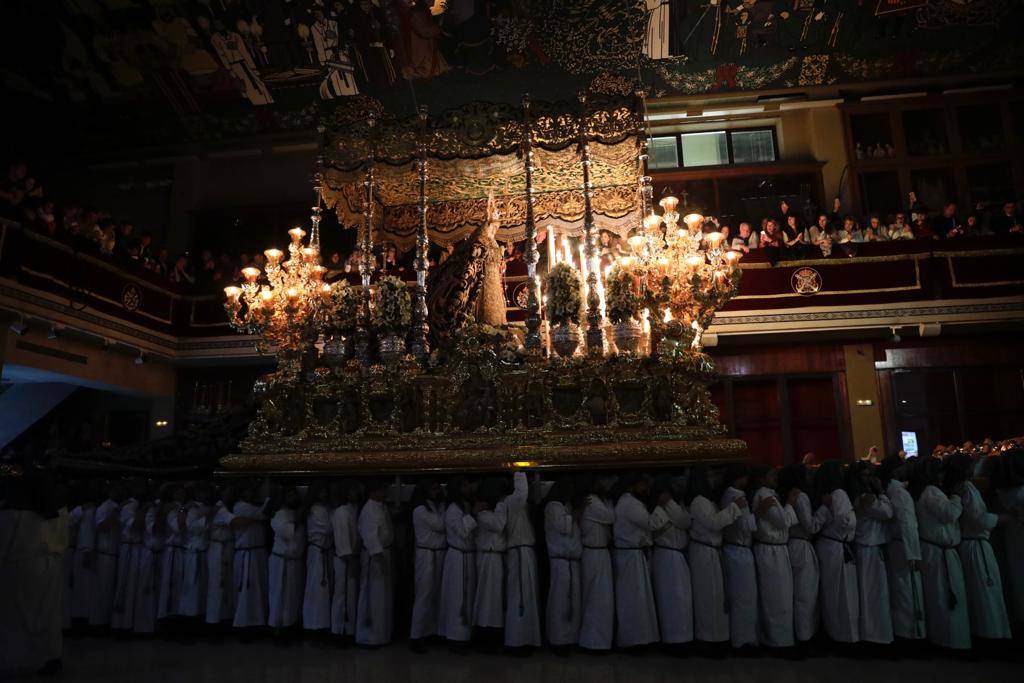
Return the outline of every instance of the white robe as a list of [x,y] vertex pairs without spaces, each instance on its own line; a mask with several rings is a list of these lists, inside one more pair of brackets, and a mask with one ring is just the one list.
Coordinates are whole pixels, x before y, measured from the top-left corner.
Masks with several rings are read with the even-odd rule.
[[337,635],[355,636],[359,585],[359,555],[360,547],[357,523],[358,514],[354,504],[347,504],[336,507],[331,516],[334,549],[333,568],[335,583],[331,603],[331,632]]
[[302,609],[303,627],[308,630],[324,630],[331,628],[331,611],[332,601],[331,590],[333,583],[333,530],[331,524],[331,510],[323,503],[315,503],[311,506],[306,523],[307,542],[306,559],[305,588]]
[[[724,544],[723,555],[729,609],[730,639],[733,648],[758,644],[758,604],[756,564],[752,550],[752,535],[757,523],[748,506],[734,522],[723,531]],[[729,486],[723,494],[720,507],[724,509],[746,495],[741,491]]]
[[270,525],[274,538],[271,554],[268,563],[268,626],[275,628],[288,628],[298,623],[303,601],[305,586],[305,566],[306,532],[303,520],[298,519],[295,509],[283,508],[277,511],[271,519]]
[[779,502],[774,489],[763,487],[755,492],[751,506],[757,511],[763,499],[771,499],[775,501],[767,510],[756,515],[756,530],[754,534],[754,553],[757,573],[759,604],[759,640],[768,647],[792,647],[795,643],[794,618],[794,582],[788,546],[790,527],[798,521],[793,506]]
[[197,502],[192,502],[186,514],[185,547],[183,566],[184,568],[178,613],[183,616],[193,617],[204,616],[206,611],[206,597],[208,581],[208,570],[207,557],[210,541],[210,509],[207,505]]
[[968,607],[972,634],[978,637],[993,639],[1006,639],[1012,637],[1003,591],[1000,570],[989,539],[992,530],[998,522],[998,516],[989,512],[981,495],[972,482],[967,482],[963,503],[963,512],[960,519],[961,541],[958,550],[964,572],[968,601]]
[[504,535],[507,517],[507,509],[503,500],[495,504],[495,510],[482,510],[476,516],[477,526],[474,532],[474,544],[476,551],[476,579],[471,620],[472,625],[489,628],[502,628],[504,624],[503,594],[504,590],[504,557],[506,550],[506,543]]
[[410,638],[414,640],[432,636],[439,635],[439,622],[440,600],[443,577],[443,570],[447,546],[445,531],[444,511],[441,504],[429,501],[414,508],[412,517],[415,542],[414,571],[414,601],[411,620]]
[[136,499],[130,498],[122,505],[119,515],[119,523],[121,534],[117,573],[111,619],[111,627],[115,629],[132,630],[135,611],[135,601],[138,590],[139,569],[142,553],[144,532],[141,527],[136,527],[136,517],[146,514]]
[[80,532],[81,510],[80,506],[70,511],[68,515],[68,543],[63,556],[63,578],[62,597],[63,619],[62,623],[64,629],[70,629],[72,625],[72,614],[74,603],[74,561],[78,538]]
[[38,617],[46,623],[41,627],[42,650],[46,661],[61,659],[63,652],[63,611],[62,604],[64,596],[63,584],[64,580],[64,560],[69,538],[69,514],[66,508],[61,507],[56,517],[42,520],[41,535],[45,551],[43,567],[44,571],[40,579],[41,593],[37,607]]
[[518,471],[513,474],[513,493],[504,500],[507,510],[506,535],[508,546],[506,558],[506,588],[507,606],[505,624],[504,644],[509,647],[538,646],[542,643],[538,599],[538,577],[534,530],[530,521],[528,508],[529,488],[525,472]]
[[385,502],[368,500],[361,511],[358,520],[359,536],[362,544],[360,585],[358,601],[356,635],[355,639],[358,644],[374,646],[387,644],[391,641],[393,626],[393,576],[391,547],[393,540],[393,530],[390,512]]
[[545,623],[547,640],[553,646],[576,645],[579,641],[582,615],[581,608],[581,567],[582,545],[580,528],[576,523],[569,505],[553,501],[545,505],[544,516],[545,535],[550,567],[549,584]]
[[92,560],[94,555],[95,537],[95,505],[87,503],[73,510],[73,515],[78,518],[78,525],[79,529],[76,541],[72,572],[71,615],[72,619],[87,619],[96,582],[95,564]]
[[89,610],[89,625],[109,625],[111,621],[117,577],[117,565],[120,542],[120,528],[119,519],[120,505],[109,498],[97,507],[95,521],[96,526],[94,558],[95,583]]
[[924,639],[926,632],[924,598],[921,571],[911,568],[910,562],[921,562],[921,549],[915,504],[904,483],[893,479],[886,488],[886,494],[893,506],[894,518],[889,524],[887,572],[894,636],[906,639]]
[[55,617],[60,619],[59,592],[52,590],[47,571],[49,552],[43,537],[43,518],[34,512],[19,510],[0,510],[0,584],[3,594],[0,604],[0,676],[34,672],[52,658],[51,628]]
[[812,540],[831,516],[827,507],[821,506],[812,514],[810,500],[806,493],[801,492],[793,506],[798,522],[791,526],[788,545],[791,565],[793,573],[793,605],[794,634],[797,641],[804,642],[811,640],[817,634],[819,619],[819,596],[820,568]]
[[439,634],[449,640],[464,642],[470,639],[472,631],[472,609],[476,586],[476,575],[474,533],[477,523],[473,517],[462,510],[459,505],[452,503],[447,506],[444,518],[448,548],[444,560],[439,613]]
[[141,634],[152,634],[156,628],[162,569],[162,558],[166,541],[166,535],[163,530],[157,530],[157,523],[160,510],[160,501],[154,501],[145,511],[143,543],[139,564],[137,588],[135,599],[135,611],[133,619],[133,632]]
[[242,500],[235,504],[234,513],[235,517],[256,520],[237,529],[235,543],[233,565],[233,581],[236,594],[236,608],[232,624],[237,628],[265,626],[267,622],[267,555],[264,505],[256,505]]
[[890,644],[894,638],[885,555],[888,526],[894,514],[893,506],[885,494],[877,496],[872,504],[858,515],[854,546],[857,560],[856,569],[858,579],[859,613],[859,636],[861,640],[881,644]]
[[581,570],[581,618],[579,646],[595,650],[610,650],[614,641],[614,581],[610,546],[614,521],[614,510],[610,504],[596,495],[590,495],[587,500],[580,524],[582,545]]
[[172,509],[166,516],[166,541],[162,555],[162,564],[160,576],[160,584],[159,599],[157,615],[158,619],[179,615],[179,611],[181,603],[181,594],[185,573],[185,547],[187,527],[182,526],[178,510]]
[[1015,622],[1024,622],[1024,486],[1016,486],[999,490],[999,500],[1004,511],[1013,515],[1013,519],[1006,524],[1003,530],[1004,543],[1008,573],[1007,578],[1011,611]]
[[687,530],[691,527],[691,518],[686,508],[671,499],[665,506],[659,506],[660,513],[669,521],[662,528],[654,532],[651,565],[652,585],[654,593],[662,642],[676,644],[691,642],[694,638],[694,625],[691,574],[685,553],[688,542]]
[[724,642],[730,639],[729,617],[722,552],[723,530],[742,516],[743,512],[734,502],[720,511],[711,500],[703,496],[697,496],[690,503],[691,524],[688,554],[694,610],[694,633],[696,640],[704,642]]
[[215,624],[232,619],[235,611],[235,601],[236,597],[233,585],[234,533],[230,526],[235,514],[220,502],[212,519],[210,531],[210,543],[207,555],[207,574],[206,623]]
[[653,543],[652,532],[661,529],[668,521],[663,511],[656,508],[653,514],[649,513],[644,504],[629,493],[624,493],[617,502],[615,509],[614,536],[615,596],[617,620],[616,642],[621,648],[649,644],[661,640],[649,564],[646,553]]
[[817,538],[815,546],[821,573],[820,579],[822,622],[829,637],[836,642],[852,643],[859,641],[859,594],[853,552],[849,545],[855,533],[857,519],[849,498],[844,490],[837,489],[831,493],[830,516]]
[[920,532],[922,559],[922,571],[928,639],[939,646],[956,649],[971,648],[971,637],[963,570],[957,548],[960,542],[959,521],[963,508],[959,495],[947,496],[935,486],[927,486],[916,502],[916,508]]

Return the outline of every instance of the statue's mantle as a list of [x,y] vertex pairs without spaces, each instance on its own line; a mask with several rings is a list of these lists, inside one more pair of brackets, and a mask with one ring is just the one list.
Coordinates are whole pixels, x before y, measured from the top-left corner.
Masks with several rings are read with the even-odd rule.
[[745,459],[745,442],[727,437],[706,385],[714,371],[707,356],[688,351],[669,359],[621,357],[540,360],[514,364],[502,362],[500,354],[478,349],[476,353],[457,356],[428,372],[413,362],[365,367],[344,358],[287,378],[280,372],[259,384],[260,409],[237,453],[221,459],[224,473],[406,473],[433,471],[493,471],[520,466],[555,469],[667,467],[698,462],[721,463]]

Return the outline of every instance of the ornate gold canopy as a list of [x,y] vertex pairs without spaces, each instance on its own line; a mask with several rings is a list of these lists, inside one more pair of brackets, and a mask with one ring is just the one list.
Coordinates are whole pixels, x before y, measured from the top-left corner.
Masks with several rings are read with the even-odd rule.
[[[337,110],[324,128],[324,146],[320,185],[327,206],[334,208],[342,225],[353,226],[361,223],[364,204],[362,164],[372,154],[375,164],[375,228],[378,239],[394,242],[403,249],[413,245],[419,218],[417,177],[413,164],[417,141],[427,146],[429,162],[427,188],[430,241],[444,245],[462,240],[485,220],[487,197],[493,193],[503,221],[496,237],[503,242],[525,238],[525,169],[520,150],[524,123],[518,109],[504,105],[475,103],[433,119],[425,131],[416,128],[416,121],[389,119],[371,127],[350,109]],[[641,201],[637,191],[637,134],[641,121],[633,101],[602,100],[577,114],[565,114],[567,107],[535,105],[530,124],[534,137],[534,211],[538,225],[553,224],[561,234],[581,234],[584,214],[579,154],[576,146],[581,118],[591,137],[591,179],[596,227],[623,234],[639,222]]]

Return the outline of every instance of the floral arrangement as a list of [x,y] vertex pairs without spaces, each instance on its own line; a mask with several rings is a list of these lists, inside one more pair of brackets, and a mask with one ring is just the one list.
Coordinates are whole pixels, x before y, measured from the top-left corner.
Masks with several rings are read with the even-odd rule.
[[350,333],[356,329],[359,306],[359,295],[344,279],[332,283],[329,301],[329,310],[328,323],[330,328],[344,334]]
[[552,325],[571,323],[579,324],[581,319],[583,303],[582,294],[582,283],[578,271],[566,263],[558,263],[552,267],[546,277],[547,291],[547,311],[549,320]]
[[607,316],[612,323],[617,324],[634,320],[639,316],[642,305],[641,298],[636,290],[636,284],[633,274],[619,265],[614,265],[606,277],[605,284],[605,296],[607,312]]
[[385,276],[377,283],[373,296],[372,319],[376,327],[385,333],[392,334],[402,333],[409,325],[411,318],[411,299],[405,283],[399,278],[392,276]]

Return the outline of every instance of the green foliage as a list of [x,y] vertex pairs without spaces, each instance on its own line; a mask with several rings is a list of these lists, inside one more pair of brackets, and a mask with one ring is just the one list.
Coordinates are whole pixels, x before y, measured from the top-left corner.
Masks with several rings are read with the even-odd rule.
[[627,270],[615,264],[607,275],[605,281],[605,296],[607,316],[611,322],[617,324],[638,318],[642,307],[642,300],[637,291],[637,286],[634,276]]
[[377,284],[373,295],[372,318],[373,322],[378,329],[388,334],[396,334],[404,332],[411,322],[411,298],[406,284],[399,278],[392,276],[384,276]]
[[547,285],[547,307],[548,319],[552,325],[556,325],[570,322],[579,324],[581,320],[583,304],[582,293],[582,282],[578,271],[566,263],[557,263],[549,272],[546,279]]

